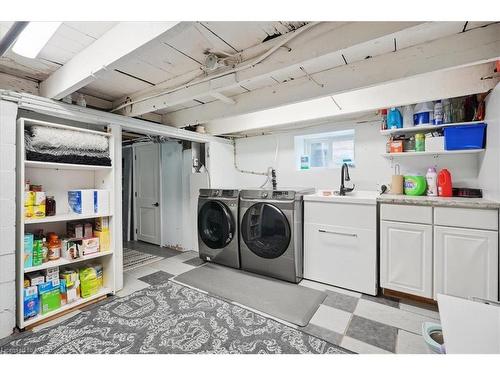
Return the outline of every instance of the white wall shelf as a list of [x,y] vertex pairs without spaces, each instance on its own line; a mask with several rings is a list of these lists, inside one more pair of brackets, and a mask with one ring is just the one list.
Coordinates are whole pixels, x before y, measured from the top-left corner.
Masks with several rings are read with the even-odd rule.
[[57,259],[59,260],[49,261],[38,266],[29,267],[24,269],[24,273],[28,273],[42,270],[53,267],[57,267],[75,264],[87,261],[92,260],[111,255],[113,254],[113,251],[108,251],[104,252],[100,252],[72,260],[70,260],[63,258]]
[[113,166],[84,165],[80,164],[73,164],[59,163],[49,162],[33,161],[25,160],[25,167],[30,168],[52,169],[59,170],[111,170]]
[[110,217],[113,215],[107,214],[105,215],[99,214],[83,215],[71,213],[65,214],[59,214],[52,216],[48,216],[41,218],[37,218],[25,219],[24,225],[39,224],[66,221],[80,220],[84,220],[96,218],[101,217]]
[[[17,183],[17,220],[16,224],[17,230],[16,242],[17,246],[16,268],[17,302],[17,326],[22,329],[68,311],[75,307],[106,295],[116,293],[116,278],[121,279],[121,275],[116,275],[116,269],[121,269],[121,264],[117,264],[116,256],[122,252],[116,245],[120,241],[117,234],[121,235],[121,222],[115,221],[115,187],[120,170],[116,168],[115,157],[121,150],[116,151],[115,133],[109,133],[25,118],[19,118],[17,125],[17,159],[16,163]],[[24,274],[31,272],[39,271],[52,267],[62,267],[75,265],[85,266],[86,262],[101,263],[103,268],[103,287],[99,293],[88,298],[81,298],[72,303],[62,306],[58,309],[47,314],[24,320],[24,305],[23,301],[24,287]],[[110,234],[110,251],[93,254],[73,260],[69,260],[62,258],[33,267],[24,268],[24,233],[42,229],[45,233],[53,231],[60,234],[65,232],[67,221],[95,219],[99,217],[108,217]],[[45,126],[54,128],[72,130],[92,134],[105,135],[109,141],[111,166],[86,165],[42,162],[25,160],[24,135],[25,127],[32,125]],[[105,214],[79,215],[71,212],[67,203],[67,191],[75,189],[105,189],[110,191],[109,198],[109,211]],[[42,185],[44,190],[48,196],[54,196],[56,201],[56,215],[37,219],[25,219],[24,214],[24,187],[27,180],[34,184]]]
[[113,293],[113,289],[104,287],[97,293],[87,298],[80,298],[75,301],[68,304],[62,306],[58,309],[46,314],[42,315],[40,314],[23,322],[23,327],[28,327],[45,320],[56,315],[61,314],[83,304],[87,303],[102,297],[109,294]]
[[486,149],[473,149],[469,150],[465,150],[435,151],[411,152],[386,153],[380,154],[384,157],[389,159],[398,158],[407,158],[427,156],[436,157],[445,156],[449,156],[465,154],[478,154],[483,153]]
[[419,125],[411,127],[405,128],[391,129],[385,130],[381,130],[379,134],[386,136],[406,134],[417,133],[425,133],[438,130],[449,127],[462,126],[473,125],[477,124],[484,123],[484,121],[473,121],[469,122],[451,123],[446,124],[436,125]]

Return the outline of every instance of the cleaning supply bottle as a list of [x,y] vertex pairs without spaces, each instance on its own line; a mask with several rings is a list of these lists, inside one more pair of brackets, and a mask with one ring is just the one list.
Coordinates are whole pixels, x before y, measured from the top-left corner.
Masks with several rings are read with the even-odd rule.
[[424,195],[426,191],[426,181],[425,177],[417,174],[409,175],[404,176],[404,195],[419,196]]
[[404,106],[403,111],[403,115],[402,113],[403,119],[403,127],[405,128],[409,128],[414,126],[413,117],[414,114],[412,105],[406,105],[408,106]]
[[432,102],[426,102],[424,103],[419,103],[415,105],[414,112],[414,125],[429,125],[433,124],[434,106]]
[[427,187],[426,194],[428,196],[436,196],[438,195],[437,184],[437,173],[435,168],[433,167],[429,167],[426,174]]
[[397,108],[393,107],[391,107],[389,112],[387,116],[387,125],[388,129],[401,128],[403,127],[403,121],[402,116],[400,112]]
[[434,113],[433,124],[435,125],[439,125],[443,124],[443,105],[440,99],[434,104]]
[[439,172],[438,177],[438,195],[442,197],[451,197],[452,195],[452,183],[451,174],[447,169],[443,169]]
[[381,119],[380,130],[387,130],[387,109],[384,109],[380,110]]

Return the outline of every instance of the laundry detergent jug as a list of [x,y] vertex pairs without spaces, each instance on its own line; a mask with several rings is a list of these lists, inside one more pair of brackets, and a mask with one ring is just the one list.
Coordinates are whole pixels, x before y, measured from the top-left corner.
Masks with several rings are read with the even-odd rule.
[[451,197],[452,195],[452,182],[451,173],[446,169],[442,169],[438,174],[438,195],[442,197]]

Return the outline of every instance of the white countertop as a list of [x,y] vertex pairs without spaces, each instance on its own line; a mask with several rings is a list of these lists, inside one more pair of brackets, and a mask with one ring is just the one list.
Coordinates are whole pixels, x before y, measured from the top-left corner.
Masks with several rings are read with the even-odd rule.
[[481,198],[445,197],[415,196],[403,195],[381,194],[377,191],[355,191],[348,193],[344,196],[339,196],[337,190],[319,190],[314,194],[304,196],[304,201],[315,201],[335,203],[361,204],[372,205],[379,203],[401,204],[433,206],[472,208],[495,209],[500,208],[500,202]]
[[355,191],[348,193],[347,192],[345,196],[341,196],[335,193],[335,190],[318,190],[315,194],[307,195],[303,196],[305,201],[316,201],[336,203],[362,204],[369,205],[376,205],[377,199],[380,195],[380,193],[376,191]]

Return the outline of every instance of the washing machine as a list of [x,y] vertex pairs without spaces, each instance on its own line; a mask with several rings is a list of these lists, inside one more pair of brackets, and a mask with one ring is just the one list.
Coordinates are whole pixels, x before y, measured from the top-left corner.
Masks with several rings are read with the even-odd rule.
[[198,229],[199,255],[201,259],[208,261],[235,268],[240,268],[240,263],[238,241],[238,214],[239,190],[235,189],[200,189],[198,203],[198,219],[197,217]]
[[239,207],[240,227],[240,255],[241,269],[295,283],[299,283],[303,276],[303,196],[314,192],[314,189],[281,189],[279,190],[241,190]]

